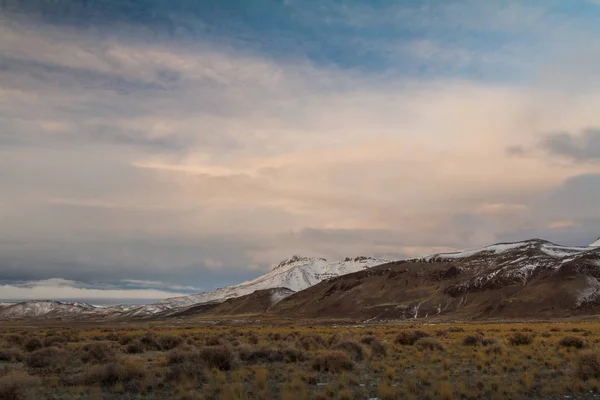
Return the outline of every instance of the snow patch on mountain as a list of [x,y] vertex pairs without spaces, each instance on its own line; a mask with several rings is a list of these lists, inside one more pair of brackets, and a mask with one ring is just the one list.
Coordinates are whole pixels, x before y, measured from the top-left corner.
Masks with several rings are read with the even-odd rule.
[[598,238],[598,240],[593,243],[588,246],[590,247],[600,247],[600,238]]
[[[418,259],[417,261],[426,262],[444,262],[453,263],[458,271],[463,271],[472,274],[470,278],[448,288],[448,292],[454,295],[460,295],[473,291],[513,284],[526,284],[536,272],[541,270],[554,271],[577,264],[581,259],[591,262],[600,256],[599,247],[583,247],[561,246],[541,239],[533,239],[527,241],[511,243],[502,243],[484,247],[479,249],[453,253],[440,253]],[[589,298],[592,294],[586,292],[582,294],[582,298]]]
[[[556,258],[562,258],[582,253],[583,252],[590,251],[592,246],[584,247],[563,246],[539,239],[533,239],[525,241],[509,243],[501,243],[492,245],[477,249],[450,253],[439,253],[424,257],[419,260],[424,261],[462,259],[471,257],[490,256],[498,255],[504,253],[513,251],[526,252],[530,250],[539,250],[549,256]],[[524,259],[529,257],[527,255],[521,258]],[[597,246],[600,247],[600,239]]]
[[0,318],[21,317],[37,317],[46,316],[50,314],[54,314],[57,316],[79,314],[93,312],[96,308],[87,303],[50,301],[29,301],[10,305],[0,310]]
[[171,298],[157,303],[171,307],[181,307],[214,301],[223,301],[253,293],[257,290],[276,288],[287,288],[296,292],[303,290],[324,280],[359,271],[389,262],[388,260],[366,257],[347,258],[343,261],[336,261],[330,262],[323,258],[294,255],[294,256],[281,262],[273,267],[269,272],[255,279],[240,284],[218,289],[212,292],[196,294],[187,296]]
[[295,293],[295,291],[285,288],[277,288],[272,290],[271,297],[271,306],[272,306],[276,304]]

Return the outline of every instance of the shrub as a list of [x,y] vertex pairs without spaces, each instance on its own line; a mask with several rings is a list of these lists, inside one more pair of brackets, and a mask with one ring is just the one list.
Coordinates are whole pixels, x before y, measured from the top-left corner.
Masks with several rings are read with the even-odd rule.
[[0,377],[0,398],[6,400],[22,400],[34,398],[33,393],[41,384],[41,380],[39,378],[31,376],[26,373],[19,371],[14,371]]
[[313,363],[313,367],[315,370],[325,372],[340,373],[344,371],[350,371],[354,369],[354,363],[345,352],[338,350],[331,350],[320,354],[316,357]]
[[431,338],[422,338],[416,342],[416,346],[420,349],[422,350],[439,351],[445,351],[445,349],[443,345],[439,340]]
[[302,351],[298,349],[291,347],[287,347],[283,349],[285,360],[285,361],[289,363],[293,363],[297,362],[304,361],[307,359],[306,354]]
[[91,366],[89,369],[82,374],[81,379],[82,383],[90,385],[97,384],[104,386],[112,386],[118,383],[126,384],[137,381],[145,377],[146,373],[145,367],[130,360],[126,360],[123,362],[114,362],[107,364]]
[[490,338],[483,338],[481,342],[483,346],[490,346],[499,343],[498,339],[493,337],[488,337]]
[[571,347],[579,349],[581,349],[587,346],[587,343],[582,339],[578,337],[572,336],[565,336],[559,341],[559,345],[565,347]]
[[373,340],[370,344],[372,355],[376,357],[380,357],[384,358],[387,357],[388,353],[387,346],[386,344],[378,340]]
[[358,343],[354,341],[345,341],[334,345],[331,350],[340,350],[346,352],[353,360],[358,362],[363,360],[364,354],[363,347]]
[[183,340],[180,336],[170,335],[161,335],[157,337],[156,341],[158,344],[159,349],[164,351],[167,350],[171,350],[182,344]]
[[238,350],[239,359],[244,362],[252,364],[253,363],[265,363],[282,362],[293,363],[306,360],[306,356],[304,352],[298,349],[291,347],[287,347],[279,349],[262,347],[258,348],[254,348],[249,346],[241,346]]
[[212,337],[207,337],[205,340],[205,344],[208,346],[216,346],[221,345],[223,344],[223,340],[220,337],[216,336],[210,336]]
[[587,351],[581,352],[577,360],[576,360],[574,372],[577,377],[583,380],[594,379],[600,378],[600,359],[599,354],[593,351],[589,350]]
[[227,371],[233,369],[235,365],[235,355],[230,348],[224,345],[218,346],[208,346],[200,349],[200,358],[205,362],[207,366],[212,368],[216,368],[223,371]]
[[482,342],[482,338],[480,336],[476,335],[468,335],[466,336],[465,336],[462,342],[464,346],[475,346]]
[[343,336],[340,333],[336,333],[328,337],[327,341],[327,345],[330,347],[342,341],[343,340]]
[[259,336],[256,333],[252,332],[248,332],[246,336],[248,341],[248,343],[255,345],[258,344],[259,340]]
[[65,336],[52,335],[54,336],[45,337],[43,343],[45,347],[50,347],[59,344],[67,343],[69,339]]
[[377,340],[375,336],[367,336],[362,338],[361,337],[360,343],[367,345],[371,345],[372,342],[376,340]]
[[5,335],[4,338],[5,342],[11,345],[15,345],[20,346],[24,344],[25,338],[24,336],[15,334]]
[[488,346],[485,350],[487,354],[498,354],[496,355],[504,354],[506,351],[506,347],[503,345],[499,343],[495,343]]
[[106,363],[115,361],[116,355],[115,351],[112,347],[105,343],[91,343],[93,344],[88,344],[83,347],[83,352],[80,358],[85,363]]
[[125,351],[128,354],[136,354],[143,353],[144,349],[139,340],[135,340],[127,345]]
[[248,363],[265,363],[280,362],[284,361],[284,355],[282,351],[276,349],[263,347],[259,348],[255,348],[247,346],[243,346],[238,349],[239,359],[242,361]]
[[450,327],[446,330],[449,332],[454,333],[461,333],[465,331],[462,327]]
[[326,344],[325,343],[324,339],[320,336],[316,335],[304,335],[299,338],[300,345],[304,350],[308,350],[315,349],[322,347]]
[[167,362],[170,368],[169,377],[171,379],[179,380],[183,378],[193,379],[202,382],[206,380],[206,374],[205,367],[198,350],[190,348],[178,348],[168,353],[167,358]]
[[144,349],[153,350],[160,350],[160,345],[157,340],[157,339],[154,335],[150,333],[146,333],[146,334],[140,337],[139,341],[141,345]]
[[535,338],[535,335],[530,333],[515,332],[515,333],[508,337],[508,341],[512,346],[528,345],[532,344]]
[[119,342],[120,345],[127,345],[131,343],[137,339],[135,336],[131,335],[124,335],[120,337]]
[[192,361],[197,363],[201,361],[199,354],[197,350],[190,347],[183,347],[170,351],[167,355],[167,361],[168,365],[174,365],[172,364],[182,363],[186,361]]
[[34,351],[27,356],[24,363],[30,368],[45,369],[60,369],[65,366],[67,359],[69,356],[69,352],[63,349],[53,347],[49,347]]
[[9,349],[0,349],[0,361],[9,362],[18,362],[23,361],[24,357],[22,352],[19,349],[13,348]]
[[405,331],[401,332],[396,336],[395,343],[403,345],[414,345],[418,340],[429,336],[427,333],[421,330],[416,330],[414,331]]
[[120,341],[121,337],[120,335],[114,332],[112,332],[106,335],[106,340],[110,341],[114,341],[116,342]]
[[43,346],[42,342],[37,338],[29,338],[24,344],[23,348],[28,352],[32,352],[41,349]]

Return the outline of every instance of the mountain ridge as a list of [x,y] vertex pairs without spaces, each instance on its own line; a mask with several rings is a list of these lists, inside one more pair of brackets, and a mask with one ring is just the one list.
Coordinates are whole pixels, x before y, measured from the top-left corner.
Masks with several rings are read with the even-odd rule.
[[182,313],[187,308],[203,304],[218,303],[251,294],[259,290],[265,290],[281,288],[295,292],[302,290],[324,280],[348,273],[354,272],[389,262],[385,260],[361,256],[353,258],[348,257],[343,261],[331,261],[318,257],[306,257],[295,255],[273,266],[268,272],[254,279],[239,284],[217,289],[215,291],[170,298],[154,303],[146,305],[123,305],[100,307],[95,307],[89,304],[82,303],[78,306],[71,302],[44,300],[21,302],[0,307],[0,319],[23,318],[91,318],[95,316],[100,319],[111,320],[160,318]]
[[287,318],[345,318],[367,320],[437,318],[445,317],[459,319],[544,317],[557,318],[572,315],[591,315],[600,312],[600,246],[563,246],[538,238],[518,242],[498,243],[480,248],[455,252],[437,253],[427,256],[390,262],[385,260],[362,256],[331,262],[319,257],[306,257],[295,255],[276,264],[271,270],[252,280],[210,292],[169,299],[148,305],[96,307],[82,303],[40,302],[28,308],[27,302],[11,306],[0,306],[0,319],[22,318],[123,320],[200,317],[224,318],[262,314]]

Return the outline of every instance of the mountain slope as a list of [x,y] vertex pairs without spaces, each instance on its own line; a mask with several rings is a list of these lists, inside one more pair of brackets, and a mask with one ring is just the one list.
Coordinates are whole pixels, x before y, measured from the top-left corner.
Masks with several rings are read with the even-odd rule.
[[523,242],[499,244],[467,252],[437,254],[422,258],[391,263],[326,281],[288,297],[273,307],[272,312],[282,316],[366,319],[397,319],[430,317],[467,319],[484,318],[562,317],[577,314],[592,314],[600,311],[600,248],[559,246],[546,241],[536,239]]
[[599,239],[595,242],[589,245],[589,247],[600,247],[600,238],[597,238]]
[[231,298],[221,303],[203,303],[189,307],[182,311],[171,315],[173,317],[186,317],[200,315],[203,317],[214,318],[236,316],[236,317],[258,315],[268,312],[271,308],[284,299],[296,292],[286,288],[273,288],[271,289],[258,290],[250,294],[235,298]]
[[342,275],[359,271],[389,262],[385,260],[366,257],[347,258],[343,261],[330,262],[323,258],[309,257],[303,257],[296,255],[288,259],[284,260],[267,273],[253,280],[236,285],[218,289],[214,292],[202,293],[188,296],[172,298],[156,303],[173,308],[189,306],[195,304],[217,301],[223,301],[227,299],[239,297],[250,294],[258,290],[277,288],[287,288],[297,292],[314,285],[324,280]]

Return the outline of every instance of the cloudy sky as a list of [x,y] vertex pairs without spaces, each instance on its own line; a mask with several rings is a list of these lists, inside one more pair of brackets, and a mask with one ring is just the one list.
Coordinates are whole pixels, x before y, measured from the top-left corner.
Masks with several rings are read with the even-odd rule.
[[212,289],[260,275],[276,262],[295,253],[338,259],[348,256],[369,255],[396,258],[538,237],[569,245],[592,243],[600,233],[600,0],[493,1],[330,1],[136,0],[79,1],[5,0],[0,2],[0,299],[83,299],[98,302],[138,302]]

